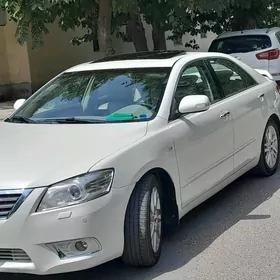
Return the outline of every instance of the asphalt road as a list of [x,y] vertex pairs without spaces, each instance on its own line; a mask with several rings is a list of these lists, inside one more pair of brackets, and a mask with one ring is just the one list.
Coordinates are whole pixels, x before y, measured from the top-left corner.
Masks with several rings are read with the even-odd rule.
[[125,267],[117,260],[87,271],[56,276],[40,276],[0,274],[0,279],[11,280],[72,280],[76,279],[91,280],[127,280],[183,280],[187,279],[196,280],[239,280],[243,279],[254,280],[269,280],[280,279],[280,175],[280,171],[271,178],[258,178],[246,175],[235,182],[183,218],[179,231],[171,238],[165,240],[162,257],[158,265],[150,269],[137,269]]

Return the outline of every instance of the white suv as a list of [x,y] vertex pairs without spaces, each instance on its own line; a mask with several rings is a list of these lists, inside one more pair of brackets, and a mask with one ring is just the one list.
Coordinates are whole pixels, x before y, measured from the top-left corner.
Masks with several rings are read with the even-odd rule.
[[209,52],[219,52],[232,55],[233,56],[247,64],[253,68],[258,69],[262,69],[266,70],[271,73],[275,81],[280,85],[280,28],[276,27],[275,28],[265,29],[258,29],[239,31],[233,32],[229,32],[219,35],[212,43],[209,49]]

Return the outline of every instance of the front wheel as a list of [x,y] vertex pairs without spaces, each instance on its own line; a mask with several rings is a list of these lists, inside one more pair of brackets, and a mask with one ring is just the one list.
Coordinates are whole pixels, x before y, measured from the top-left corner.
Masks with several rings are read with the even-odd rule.
[[124,252],[122,258],[124,263],[130,265],[144,267],[155,265],[158,261],[161,253],[162,243],[162,211],[161,188],[160,184],[157,178],[154,174],[148,174],[137,184],[129,202],[125,220],[124,234],[125,240]]
[[269,176],[273,175],[276,171],[278,167],[279,157],[279,130],[278,126],[273,119],[270,119],[265,129],[265,130],[262,142],[261,153],[260,159],[258,165],[255,170],[258,175],[265,176]]

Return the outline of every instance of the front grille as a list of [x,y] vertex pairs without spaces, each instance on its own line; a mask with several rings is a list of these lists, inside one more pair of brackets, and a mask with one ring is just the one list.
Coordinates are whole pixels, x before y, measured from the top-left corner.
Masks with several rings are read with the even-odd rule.
[[31,262],[31,260],[29,256],[23,250],[19,249],[0,249],[0,262]]
[[6,219],[10,217],[19,207],[24,201],[31,192],[31,190],[27,189],[25,190],[6,190],[0,191],[0,219]]

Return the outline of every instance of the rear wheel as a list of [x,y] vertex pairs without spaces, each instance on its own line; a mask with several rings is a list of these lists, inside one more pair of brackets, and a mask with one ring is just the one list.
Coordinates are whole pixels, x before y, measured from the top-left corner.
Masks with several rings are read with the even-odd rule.
[[158,261],[161,253],[162,243],[162,211],[161,188],[160,184],[157,178],[154,174],[148,174],[138,183],[131,197],[126,214],[124,231],[125,239],[125,243],[123,257],[122,255],[123,262],[129,265],[142,267],[155,265]]
[[273,175],[276,171],[278,167],[279,157],[279,130],[278,126],[273,119],[270,119],[266,127],[263,138],[262,142],[261,153],[260,159],[258,165],[255,170],[255,171],[258,175],[265,176],[269,176]]

